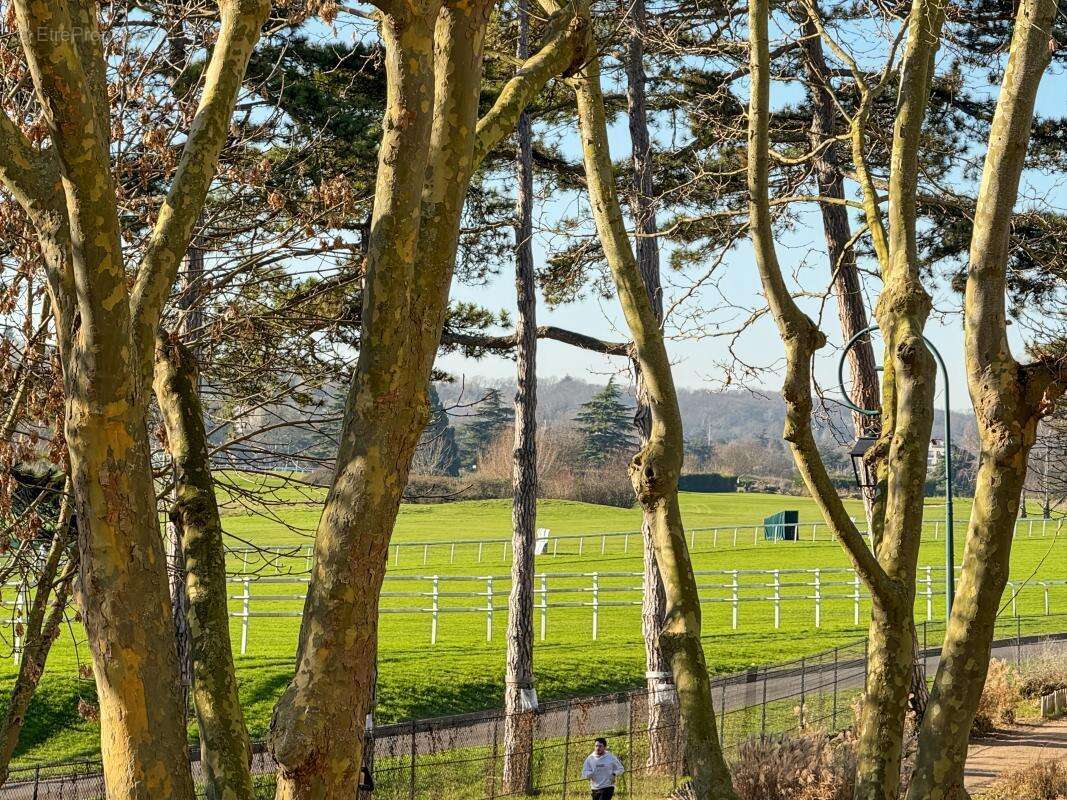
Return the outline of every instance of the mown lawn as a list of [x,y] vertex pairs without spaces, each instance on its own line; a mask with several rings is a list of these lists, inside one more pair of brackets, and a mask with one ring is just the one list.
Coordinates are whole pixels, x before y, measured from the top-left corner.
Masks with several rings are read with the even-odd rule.
[[[390,567],[386,591],[429,592],[429,575],[446,576],[441,591],[484,591],[484,580],[459,583],[446,577],[495,575],[492,641],[486,642],[486,613],[441,613],[437,645],[429,645],[430,614],[382,614],[378,721],[461,712],[500,705],[502,698],[508,562],[505,552],[486,547],[479,562],[476,545],[452,549],[443,543],[427,551],[419,545],[403,548],[398,565]],[[815,652],[862,636],[868,606],[863,602],[860,628],[854,626],[851,586],[824,586],[821,627],[816,630],[811,586],[788,587],[781,593],[805,598],[782,602],[781,629],[773,628],[773,608],[767,586],[751,586],[741,592],[738,630],[731,629],[730,576],[704,576],[704,643],[710,668],[723,673]],[[603,578],[600,600],[631,604],[600,607],[597,641],[591,641],[591,607],[549,608],[546,640],[535,644],[535,666],[540,698],[552,699],[640,686],[645,672],[636,577]],[[819,520],[811,499],[751,494],[708,495],[684,494],[683,509],[688,529],[753,525],[778,510],[793,508],[800,512],[802,541],[767,543],[748,531],[734,548],[731,531],[722,531],[717,547],[709,534],[697,533],[694,560],[697,570],[833,569],[848,566],[841,549],[821,531],[818,541],[810,542],[810,523]],[[79,627],[73,623],[55,648],[39,693],[31,709],[16,760],[23,763],[94,756],[98,750],[98,727],[78,714],[79,702],[94,702],[93,682],[78,673],[89,659]],[[265,735],[273,702],[290,678],[299,620],[295,617],[251,619],[248,653],[236,660],[247,721],[255,739]],[[433,505],[403,505],[393,540],[402,543],[505,538],[511,529],[508,501],[476,501]],[[588,602],[591,574],[640,572],[640,540],[634,536],[623,551],[623,539],[593,537],[581,545],[570,538],[538,561],[538,572],[580,574],[575,578],[549,577],[551,589],[570,588],[561,599]],[[279,485],[277,502],[252,515],[231,496],[224,496],[226,530],[242,540],[268,545],[302,543],[319,516],[313,495]],[[561,501],[542,501],[538,522],[556,535],[637,530],[640,511]],[[1015,581],[1067,578],[1063,541],[1053,536],[1027,538],[1021,529],[1013,555],[1012,576]],[[282,583],[252,584],[253,610],[298,611],[303,590],[299,574]],[[306,561],[300,556],[251,569],[277,581],[288,571],[302,572]],[[1043,594],[1031,584],[1019,597],[1019,614],[1043,613]],[[943,541],[924,542],[919,565],[944,565]],[[429,597],[384,599],[383,607],[430,605]],[[1051,595],[1052,611],[1067,611],[1067,589],[1056,586]],[[442,598],[441,606],[485,606],[483,598]],[[0,682],[11,683],[15,670],[10,657],[0,667]],[[932,609],[935,620],[944,614],[939,583]],[[240,640],[241,620],[230,624],[235,650]],[[927,517],[941,520],[943,508],[932,503]],[[919,620],[927,616],[924,597],[915,605]],[[966,520],[968,501],[957,506],[957,519]],[[255,600],[265,595],[289,595],[289,600]],[[958,530],[957,560],[962,554],[963,526]],[[234,559],[232,571],[250,568]],[[845,580],[828,572],[825,582]],[[863,514],[858,503],[850,504],[855,515]],[[241,584],[233,584],[232,596],[241,594]],[[241,602],[234,599],[230,610],[239,611]]]

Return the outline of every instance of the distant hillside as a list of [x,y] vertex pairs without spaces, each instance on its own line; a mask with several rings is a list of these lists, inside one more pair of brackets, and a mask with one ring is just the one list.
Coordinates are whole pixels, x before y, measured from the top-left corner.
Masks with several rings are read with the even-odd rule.
[[[737,389],[719,392],[700,389],[679,389],[679,399],[687,441],[694,443],[711,443],[768,437],[779,438],[784,424],[784,402],[777,392],[753,392]],[[538,418],[543,424],[564,424],[570,422],[581,405],[589,400],[604,385],[569,376],[556,379],[540,379],[538,386]],[[460,428],[474,411],[471,407],[491,389],[499,390],[506,401],[515,391],[515,382],[468,377],[462,382],[436,384],[438,392],[455,425]],[[846,438],[851,438],[852,424],[847,411],[838,403],[828,403],[826,409],[818,409],[816,423],[821,439],[831,438],[831,426]],[[952,413],[952,430],[957,441],[966,444],[967,434],[974,424],[973,417],[962,413]],[[935,413],[934,436],[940,438],[943,434],[943,411]],[[627,393],[632,396],[632,387],[626,387]]]

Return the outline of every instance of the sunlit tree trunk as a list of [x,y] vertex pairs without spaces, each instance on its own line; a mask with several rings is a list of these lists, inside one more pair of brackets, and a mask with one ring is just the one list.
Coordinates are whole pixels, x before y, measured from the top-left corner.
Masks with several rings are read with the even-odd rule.
[[79,529],[78,599],[93,661],[100,707],[101,751],[108,797],[114,800],[191,799],[194,792],[178,695],[179,677],[163,547],[157,517],[146,421],[155,337],[161,311],[214,174],[244,70],[268,10],[266,2],[226,0],[220,4],[220,29],[204,74],[204,88],[173,179],[129,290],[110,155],[109,99],[101,37],[77,34],[98,28],[97,9],[91,4],[48,4],[19,1],[14,4],[22,44],[52,146],[38,151],[12,122],[0,112],[0,178],[36,225],[48,268],[66,389],[65,429]]
[[[182,544],[182,532],[173,515],[169,513],[165,529],[165,546],[172,612],[175,627],[176,647],[181,675],[181,704],[187,711],[193,679],[193,671],[188,617],[189,604],[186,586],[185,559]],[[201,307],[204,251],[194,241],[188,249],[181,278],[182,285],[177,301],[180,317],[177,331],[188,348],[193,359],[199,363],[199,349],[197,345],[203,320],[203,312]],[[185,39],[180,34],[172,40],[173,56],[181,56],[180,45]],[[172,506],[176,501],[176,487],[168,499]]]
[[[630,28],[626,61],[628,116],[634,174],[631,198],[631,211],[639,234],[635,243],[637,264],[658,322],[662,325],[663,305],[653,188],[653,169],[646,103],[646,79],[644,63],[644,40],[647,18],[644,0],[636,0],[628,6]],[[643,572],[642,627],[646,659],[648,753],[646,767],[654,772],[670,770],[677,760],[678,724],[677,698],[670,669],[659,645],[659,636],[665,622],[666,600],[652,536],[653,516],[646,509],[643,513],[642,536],[644,560]],[[651,435],[652,417],[640,366],[635,360],[634,366],[637,382],[635,423],[642,448],[647,446]]]
[[1024,0],[1019,5],[1007,65],[995,111],[974,218],[965,301],[965,337],[968,383],[979,427],[981,450],[977,482],[961,573],[927,714],[920,731],[918,759],[908,794],[909,800],[949,800],[961,794],[969,734],[986,677],[997,612],[1008,576],[1012,538],[1026,477],[1027,464],[1039,420],[1064,390],[1066,376],[1039,362],[1022,366],[1013,358],[1006,334],[1006,279],[1012,216],[1029,141],[1038,87],[1055,48],[1050,33],[1057,11],[1057,0]]
[[[835,122],[838,116],[834,99],[829,89],[831,78],[818,29],[813,19],[818,7],[801,10],[801,26],[812,113],[809,141],[814,153],[813,167],[820,196],[838,202],[823,202],[819,204],[838,311],[842,340],[849,342],[869,326],[845,199],[843,174],[836,146],[826,144],[836,135]],[[870,336],[863,336],[847,353],[852,384],[851,401],[861,409],[878,411],[881,405],[878,374]],[[917,720],[921,720],[928,698],[925,670],[918,653],[919,641],[913,630],[915,654],[910,692],[910,704]],[[876,502],[877,487],[865,487],[861,489],[868,532],[883,530],[884,522],[878,511],[884,512],[884,505]],[[854,411],[852,415],[856,437],[878,438],[881,427],[880,414],[864,414]]]
[[915,642],[912,615],[916,563],[920,541],[926,459],[933,414],[933,362],[921,335],[931,303],[919,280],[915,241],[915,187],[919,138],[944,11],[937,1],[916,0],[911,12],[894,129],[888,235],[884,230],[876,201],[867,212],[883,274],[883,287],[876,315],[886,340],[883,422],[877,466],[884,491],[875,506],[876,525],[871,549],[849,517],[819,455],[811,429],[811,362],[813,353],[825,343],[825,337],[794,302],[777,261],[768,193],[770,60],[767,34],[769,10],[768,0],[753,0],[749,7],[751,93],[749,110],[748,179],[750,198],[750,229],[763,288],[786,350],[787,366],[783,390],[787,413],[784,439],[790,442],[799,472],[872,595],[866,683],[859,727],[858,760],[855,794],[856,800],[891,800],[896,797],[900,778],[904,719],[913,672]]
[[390,538],[415,447],[429,415],[426,388],[441,335],[458,241],[460,216],[471,175],[484,156],[512,130],[528,100],[576,59],[584,38],[573,12],[554,9],[542,47],[503,89],[493,107],[479,120],[482,50],[490,1],[433,6],[381,3],[380,26],[384,41],[388,95],[366,269],[360,352],[346,405],[335,478],[316,532],[315,561],[302,621],[295,677],[275,707],[269,744],[279,767],[277,798],[335,798],[355,795],[376,654],[379,594],[386,566]]
[[616,189],[606,128],[598,58],[590,58],[572,80],[576,91],[581,139],[593,216],[607,262],[613,273],[621,306],[632,336],[635,356],[644,378],[652,420],[649,442],[633,459],[630,470],[638,500],[649,515],[656,558],[662,577],[667,605],[666,622],[660,634],[660,645],[671,669],[678,692],[680,712],[685,734],[687,760],[695,798],[735,798],[730,774],[720,748],[707,667],[700,638],[701,612],[696,582],[684,534],[677,489],[683,458],[683,438],[680,412],[663,335],[627,235]]
[[174,500],[170,513],[172,526],[180,533],[179,551],[183,558],[179,572],[184,576],[185,620],[189,636],[189,661],[192,672],[191,691],[200,734],[201,756],[208,800],[251,800],[253,793],[250,769],[251,749],[238,694],[229,628],[225,554],[222,527],[209,460],[209,448],[200,399],[198,368],[193,352],[176,340],[161,339],[157,345],[154,388],[164,425],[175,477]]

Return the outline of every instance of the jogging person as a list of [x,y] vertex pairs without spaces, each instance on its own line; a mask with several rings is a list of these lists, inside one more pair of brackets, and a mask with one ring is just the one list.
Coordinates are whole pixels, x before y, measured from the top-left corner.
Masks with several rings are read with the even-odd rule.
[[605,738],[599,736],[594,742],[594,750],[585,760],[582,771],[582,777],[589,779],[592,800],[610,800],[614,796],[616,777],[624,772],[623,765],[616,756],[607,749],[607,742]]

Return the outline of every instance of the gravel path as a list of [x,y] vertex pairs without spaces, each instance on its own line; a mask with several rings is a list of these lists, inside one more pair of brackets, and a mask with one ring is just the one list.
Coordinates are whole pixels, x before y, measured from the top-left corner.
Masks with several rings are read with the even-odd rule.
[[965,785],[969,792],[980,794],[982,788],[994,781],[997,776],[1011,769],[1039,761],[1067,758],[1067,719],[1063,718],[1038,724],[1017,726],[997,732],[972,744],[969,748],[965,776]]

